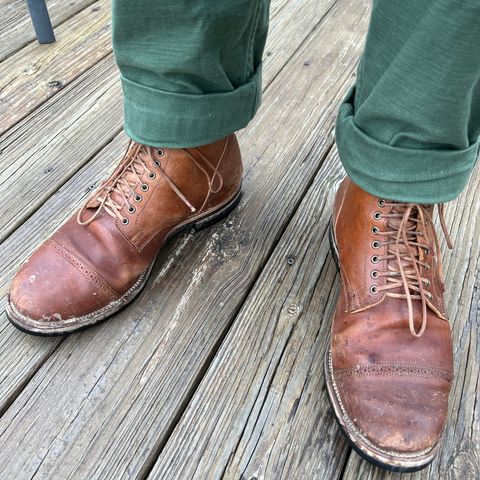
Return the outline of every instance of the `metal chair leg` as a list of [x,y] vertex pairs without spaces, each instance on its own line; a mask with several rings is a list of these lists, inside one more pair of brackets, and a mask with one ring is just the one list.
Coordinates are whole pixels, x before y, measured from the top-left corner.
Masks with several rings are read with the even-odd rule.
[[55,41],[55,37],[45,1],[46,0],[26,0],[32,21],[39,43],[51,43]]

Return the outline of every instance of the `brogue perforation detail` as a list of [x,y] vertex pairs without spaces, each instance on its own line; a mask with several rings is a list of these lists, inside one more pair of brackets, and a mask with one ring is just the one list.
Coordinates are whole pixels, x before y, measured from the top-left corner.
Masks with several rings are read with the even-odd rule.
[[345,369],[340,369],[335,371],[335,376],[338,381],[342,381],[351,378],[366,376],[376,376],[380,375],[387,376],[393,375],[408,376],[413,376],[427,378],[434,378],[450,382],[452,379],[452,375],[449,371],[439,368],[431,366],[424,366],[409,364],[401,364],[388,363],[384,364],[356,365],[353,367]]
[[433,450],[434,446],[427,448],[423,450],[406,454],[401,452],[385,450],[374,444],[369,439],[357,426],[349,417],[341,399],[339,390],[336,381],[336,373],[334,374],[331,351],[328,351],[328,366],[332,387],[337,401],[340,408],[343,420],[356,435],[366,444],[383,454],[390,455],[394,455],[398,457],[407,459],[421,457]]
[[49,239],[44,243],[48,246],[53,249],[79,271],[89,282],[93,287],[104,295],[108,301],[110,301],[118,299],[120,295],[112,289],[108,283],[93,269],[84,263],[82,262],[65,248],[52,239]]

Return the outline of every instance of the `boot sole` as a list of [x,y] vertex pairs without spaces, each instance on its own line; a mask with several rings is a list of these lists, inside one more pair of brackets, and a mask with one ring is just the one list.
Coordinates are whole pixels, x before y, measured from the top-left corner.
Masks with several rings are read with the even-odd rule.
[[[400,452],[386,451],[375,445],[371,442],[355,427],[354,423],[349,417],[343,407],[341,399],[335,382],[330,348],[325,352],[324,367],[328,398],[336,420],[351,447],[365,460],[379,467],[392,472],[403,473],[414,472],[422,469],[428,466],[434,459],[438,451],[439,443],[427,451],[419,452],[413,452],[410,454],[405,454]],[[339,257],[333,230],[333,221],[330,221],[329,230],[329,236],[331,252],[338,269],[339,269]]]
[[[49,322],[38,321],[22,314],[8,298],[5,311],[9,322],[22,332],[39,336],[60,336],[84,330],[109,318],[131,303],[139,294],[145,286],[158,256],[158,254],[149,266],[140,276],[134,285],[121,297],[102,308],[84,316]],[[242,192],[240,188],[234,196],[212,212],[207,212],[197,218],[188,221],[179,225],[169,232],[159,250],[172,237],[192,228],[197,231],[207,228],[227,217],[237,206],[241,200]]]

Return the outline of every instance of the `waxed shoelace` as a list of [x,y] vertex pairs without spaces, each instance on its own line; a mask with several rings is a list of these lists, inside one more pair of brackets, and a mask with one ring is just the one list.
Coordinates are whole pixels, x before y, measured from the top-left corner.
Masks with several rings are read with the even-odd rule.
[[[426,328],[427,322],[427,298],[432,299],[432,294],[424,289],[429,286],[428,279],[422,277],[421,270],[430,268],[428,263],[420,259],[420,252],[421,248],[429,256],[430,245],[426,226],[429,221],[433,227],[433,220],[431,214],[425,206],[419,204],[392,202],[384,202],[385,207],[390,207],[389,213],[382,213],[381,216],[387,218],[387,231],[379,231],[378,234],[386,237],[386,242],[379,242],[379,246],[388,244],[386,256],[378,256],[378,260],[388,260],[387,272],[378,272],[378,276],[384,276],[387,280],[386,285],[377,287],[377,291],[386,291],[386,295],[396,298],[405,298],[408,304],[409,320],[409,328],[412,335],[416,337],[422,336]],[[420,299],[422,307],[422,322],[418,332],[415,327],[412,300]],[[441,226],[449,248],[453,248],[452,241],[446,227],[443,204],[439,204],[438,207]],[[438,258],[439,273],[443,278],[443,272],[440,251],[440,243],[435,230],[433,230],[435,250]],[[404,293],[391,292],[399,287],[403,289]],[[392,221],[395,218],[397,222]]]
[[[78,212],[77,221],[80,225],[88,225],[96,219],[102,210],[111,216],[120,220],[124,218],[121,212],[122,208],[131,206],[130,199],[136,195],[135,189],[143,183],[141,176],[155,173],[147,167],[147,163],[152,160],[148,147],[131,141],[121,162],[122,167],[106,181],[99,190],[89,197]],[[201,211],[206,204],[210,195],[221,190],[224,181],[218,170],[197,150],[203,161],[213,172],[212,177],[190,152],[183,150],[206,178],[208,183],[208,193],[201,207],[196,209],[165,172],[158,163],[157,170],[162,177],[191,212]],[[82,218],[89,204],[94,197],[99,203],[95,213],[88,219],[83,222]],[[124,203],[119,203],[112,198],[113,193],[119,194]],[[213,184],[215,178],[219,178],[219,186],[214,189]]]

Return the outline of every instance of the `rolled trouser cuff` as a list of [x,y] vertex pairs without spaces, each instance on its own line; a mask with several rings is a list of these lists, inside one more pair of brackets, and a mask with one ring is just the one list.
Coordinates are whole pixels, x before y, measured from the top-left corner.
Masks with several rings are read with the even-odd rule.
[[447,202],[457,197],[466,185],[479,153],[479,141],[464,149],[436,149],[435,146],[422,145],[417,149],[396,147],[380,142],[368,135],[355,124],[353,103],[354,89],[352,89],[340,107],[336,129],[336,138],[340,159],[347,173],[353,182],[372,195],[397,201],[428,204]]
[[142,85],[123,76],[121,78],[124,97],[124,129],[128,136],[139,143],[152,146],[175,148],[184,148],[204,145],[220,139],[246,126],[256,113],[261,101],[261,67],[260,65],[250,79],[244,84],[229,92],[209,94],[185,94],[165,91]]

